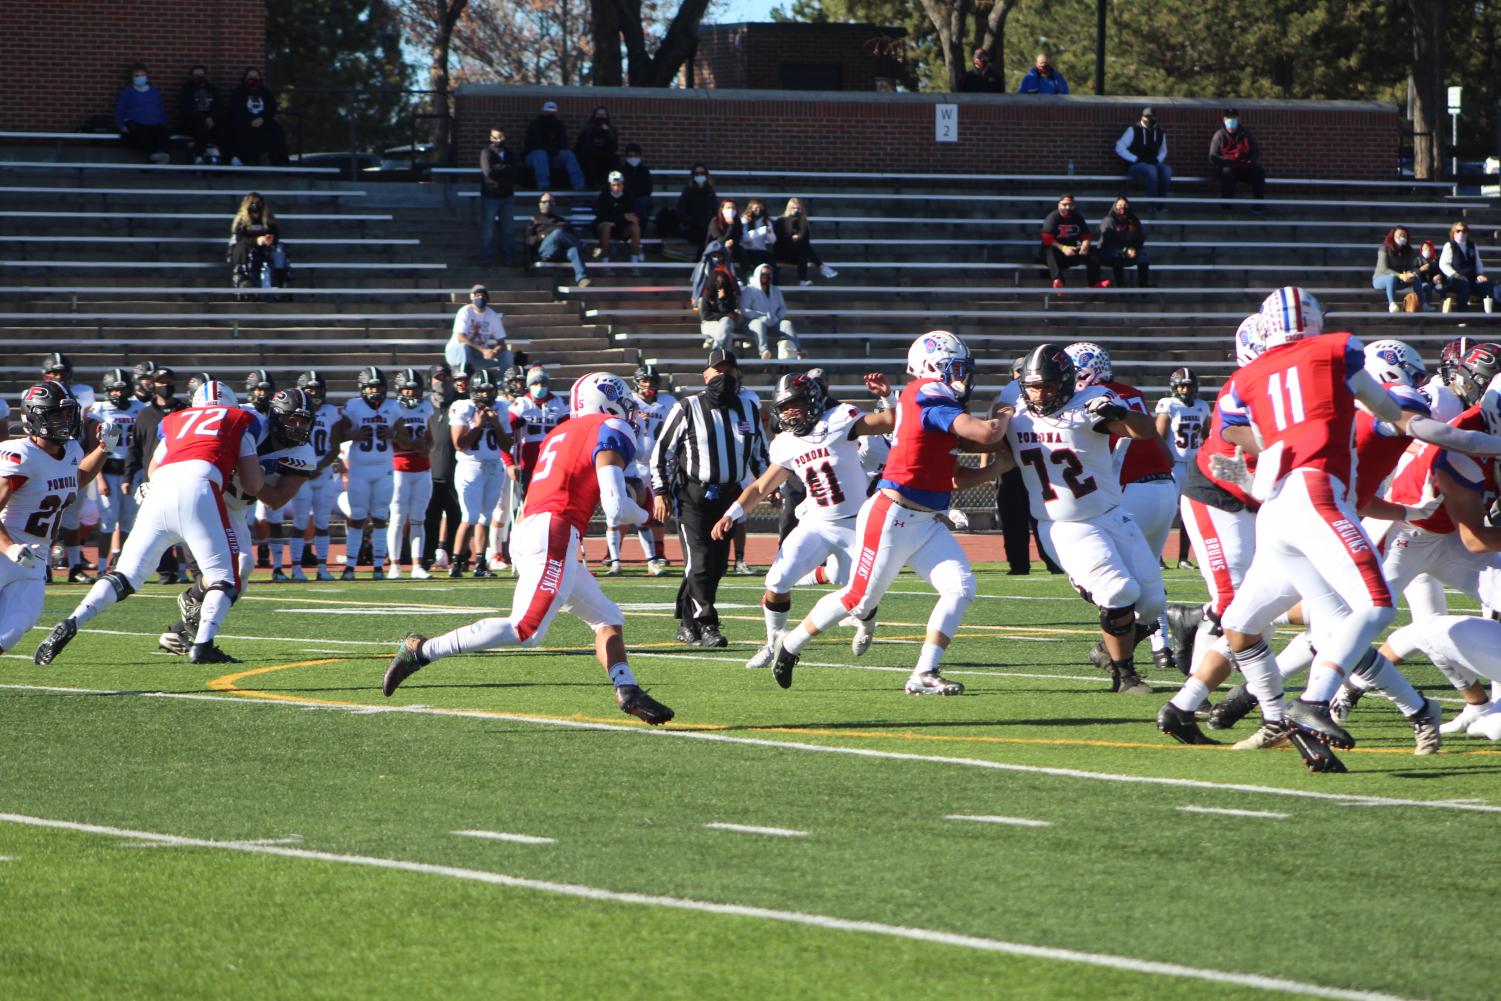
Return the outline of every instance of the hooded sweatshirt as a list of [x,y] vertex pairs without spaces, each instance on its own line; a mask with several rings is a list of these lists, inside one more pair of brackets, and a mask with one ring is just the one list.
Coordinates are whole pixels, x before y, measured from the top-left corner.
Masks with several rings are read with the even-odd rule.
[[762,275],[770,272],[770,266],[762,263],[753,270],[749,284],[742,290],[740,303],[742,315],[747,321],[758,319],[766,319],[773,325],[779,324],[785,316],[787,311],[782,291],[776,284],[771,284],[767,290],[763,290],[761,283]]

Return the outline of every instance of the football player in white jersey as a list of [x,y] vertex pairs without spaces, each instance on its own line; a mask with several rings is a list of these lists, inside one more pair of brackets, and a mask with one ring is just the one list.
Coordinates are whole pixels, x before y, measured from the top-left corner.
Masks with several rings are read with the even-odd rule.
[[426,580],[431,574],[422,568],[425,538],[425,515],[434,490],[430,454],[433,444],[430,422],[435,413],[433,405],[425,396],[423,381],[415,369],[409,368],[402,371],[396,378],[397,402],[400,408],[400,424],[412,444],[408,448],[398,447],[394,454],[394,485],[388,532],[388,549],[391,560],[390,579],[399,577],[403,535],[409,529],[411,577]]
[[[501,481],[500,495],[492,512],[488,533],[489,566],[494,573],[508,570],[510,532],[514,522],[520,516],[522,493],[521,483],[506,472]],[[522,366],[512,365],[504,370],[497,398],[497,410],[503,413],[509,411],[510,405],[526,397],[526,371]],[[464,394],[467,395],[467,376]]]
[[296,386],[306,394],[313,414],[313,424],[309,440],[316,462],[315,473],[292,499],[291,567],[290,575],[293,581],[307,581],[302,566],[309,518],[313,521],[315,557],[317,562],[316,578],[321,581],[335,580],[327,567],[330,544],[330,517],[342,485],[332,469],[339,452],[333,433],[341,418],[339,407],[326,402],[327,382],[319,372],[311,370],[299,375]]
[[[53,352],[44,359],[42,367],[42,380],[56,383],[79,402],[82,418],[81,441],[95,440],[96,431],[92,426],[91,411],[96,402],[94,390],[85,384],[75,382],[72,361],[60,352]],[[64,510],[61,517],[60,540],[66,551],[69,582],[88,582],[88,565],[84,563],[79,528],[84,496],[80,491]]]
[[[806,497],[798,511],[798,522],[779,547],[775,560],[767,573],[762,601],[768,640],[746,664],[752,669],[770,666],[778,640],[786,631],[793,587],[832,557],[836,566],[830,582],[841,588],[849,582],[857,517],[866,499],[867,480],[857,438],[863,413],[849,404],[838,404],[822,411],[822,394],[816,383],[805,374],[789,374],[780,378],[772,406],[782,431],[770,443],[770,467],[745,489],[711,531],[715,539],[727,538],[748,512],[795,474],[806,487]],[[875,609],[864,619],[856,619],[857,631],[851,647],[857,657],[866,653],[875,633]]]
[[[489,370],[480,369],[469,379],[469,398],[457,400],[450,406],[448,416],[450,432],[455,451],[454,485],[459,497],[462,522],[455,540],[455,552],[461,552],[467,538],[475,559],[473,575],[480,578],[493,577],[485,557],[487,528],[500,495],[504,472],[501,459],[503,451],[510,443],[506,419],[496,408],[498,389]],[[448,575],[453,578],[462,577],[462,563],[456,559]]]
[[378,367],[372,366],[362,369],[357,378],[359,393],[345,404],[341,420],[335,429],[335,442],[349,441],[346,494],[349,510],[345,567],[340,579],[353,581],[360,551],[367,529],[370,533],[373,579],[385,580],[386,532],[394,487],[393,447],[411,448],[410,434],[401,424],[400,404],[388,397],[388,379]]
[[[285,570],[286,557],[285,520],[294,513],[285,509],[268,507],[264,502],[256,501],[252,520],[253,537],[256,549],[264,545],[269,556],[273,582],[285,582],[289,580]],[[269,423],[270,403],[276,392],[275,381],[266,369],[256,369],[245,376],[245,395],[240,405],[258,415],[265,424]]]
[[[1200,383],[1197,374],[1191,368],[1182,367],[1172,370],[1169,379],[1169,395],[1159,398],[1154,411],[1159,436],[1165,441],[1174,460],[1174,480],[1180,491],[1189,467],[1194,461],[1210,422],[1212,407],[1199,396]],[[1188,562],[1189,538],[1178,515],[1179,535],[1178,569],[1195,569],[1194,565]]]
[[25,391],[19,409],[24,437],[0,442],[0,652],[11,650],[37,622],[43,609],[48,555],[60,525],[62,511],[102,469],[125,429],[119,424],[104,425],[99,446],[86,456],[78,439],[81,427],[81,406],[60,385],[44,382]]
[[106,573],[117,557],[125,535],[132,527],[136,504],[123,476],[133,425],[144,404],[133,396],[131,376],[125,370],[117,368],[107,373],[103,380],[104,400],[96,402],[91,414],[101,425],[101,436],[105,427],[119,426],[119,444],[113,447],[97,480],[100,514],[99,572]]
[[[677,399],[674,395],[661,390],[661,375],[655,365],[643,364],[635,371],[638,405],[636,420],[640,446],[627,478],[628,486],[633,480],[648,489],[651,481],[649,462],[657,437],[667,414]],[[660,576],[668,565],[665,556],[665,525],[654,520],[636,528],[649,576]],[[624,533],[623,526],[609,525],[606,531],[608,562],[607,573],[614,576],[620,572],[621,549]]]
[[1157,439],[1154,418],[1125,405],[1113,391],[1097,384],[1076,389],[1076,372],[1069,354],[1055,344],[1043,344],[1029,353],[1022,377],[1021,405],[1012,415],[1006,432],[1011,454],[1000,455],[1001,470],[1020,467],[1042,544],[1086,599],[1098,607],[1103,640],[1108,656],[1113,690],[1128,694],[1150,694],[1150,690],[1135,669],[1133,650],[1155,628],[1166,599],[1157,559],[1134,520],[1122,506],[1122,491],[1110,444],[1111,435],[1139,440]]

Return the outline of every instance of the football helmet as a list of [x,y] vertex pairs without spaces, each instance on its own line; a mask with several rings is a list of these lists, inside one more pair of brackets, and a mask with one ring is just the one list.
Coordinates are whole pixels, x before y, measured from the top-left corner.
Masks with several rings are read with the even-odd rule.
[[194,397],[202,386],[214,380],[212,375],[207,372],[201,371],[191,375],[188,380],[187,386],[190,399]]
[[57,382],[46,381],[28,388],[21,398],[21,424],[25,434],[61,444],[78,436],[81,430],[81,410],[77,400],[69,394]]
[[298,389],[289,389],[277,392],[270,401],[268,415],[271,433],[295,445],[304,444],[310,439],[314,420],[314,405],[305,391]]
[[797,436],[808,434],[817,425],[820,415],[820,401],[821,393],[816,382],[806,374],[790,373],[781,377],[776,388],[773,404],[774,415],[781,428]]
[[[520,366],[513,365],[504,370],[503,377],[504,389],[508,396],[514,399],[524,396],[526,392],[526,378],[524,370]],[[455,372],[454,378],[458,377]]]
[[423,384],[416,370],[412,368],[405,368],[397,376],[395,382],[398,394],[397,399],[401,407],[408,409],[416,409],[422,401],[423,391]]
[[326,400],[327,384],[323,376],[315,370],[310,370],[300,374],[296,381],[296,388],[303,390],[310,399],[311,403],[315,409],[323,404]]
[[195,407],[214,406],[233,407],[238,405],[238,400],[234,392],[227,384],[208,378],[206,373],[199,373],[206,378],[193,391],[191,398],[191,406]]
[[1199,387],[1199,379],[1195,372],[1187,367],[1180,367],[1171,371],[1169,379],[1169,386],[1171,394],[1187,405],[1198,401]]
[[45,357],[42,364],[41,371],[44,378],[51,377],[56,381],[71,383],[73,374],[73,366],[70,359],[61,352],[54,351]]
[[1234,356],[1238,366],[1248,365],[1263,353],[1266,347],[1260,321],[1260,314],[1256,313],[1246,317],[1240,324],[1234,337]]
[[915,378],[934,379],[944,383],[957,395],[961,402],[967,401],[973,390],[974,368],[973,355],[963,340],[953,333],[942,330],[934,330],[916,338],[908,349],[908,374]]
[[[1054,343],[1044,343],[1033,350],[1027,357],[1021,376],[1023,389],[1021,400],[1030,412],[1043,416],[1051,415],[1062,409],[1075,394],[1077,375],[1073,361],[1065,349]],[[1033,389],[1038,391],[1034,399]]]
[[107,372],[102,381],[102,387],[109,401],[117,407],[123,406],[127,398],[132,394],[133,382],[131,377],[124,369],[116,368]]
[[654,400],[661,387],[661,376],[658,368],[654,365],[642,363],[636,370],[634,376],[637,388],[637,395],[644,400],[649,402]]
[[1323,309],[1316,297],[1302,287],[1285,286],[1273,292],[1264,300],[1260,311],[1262,334],[1266,350],[1305,339],[1318,336],[1323,333]]
[[452,373],[452,380],[459,395],[467,395],[470,380],[473,374],[467,365],[462,364],[453,368]]
[[387,395],[388,385],[387,379],[382,370],[374,366],[370,366],[358,372],[357,383],[360,395],[369,406],[373,409],[379,408],[385,401]]
[[498,387],[490,371],[485,369],[479,369],[469,380],[469,396],[477,405],[489,407],[495,404],[498,394]]
[[1364,346],[1364,369],[1381,384],[1398,383],[1415,387],[1426,381],[1427,373],[1421,358],[1413,348],[1404,342],[1393,339],[1383,339]]
[[594,372],[581,377],[574,383],[570,391],[570,413],[574,418],[592,414],[608,414],[633,423],[637,407],[635,394],[624,378],[605,372]]
[[1469,344],[1468,338],[1458,338],[1448,342],[1441,348],[1438,373],[1441,382],[1447,386],[1453,373],[1468,350]]
[[817,409],[821,413],[827,409],[830,404],[830,395],[827,374],[824,368],[816,367],[808,370],[807,375],[814,383],[818,390]]
[[1113,367],[1108,350],[1094,342],[1081,341],[1068,345],[1065,349],[1074,363],[1076,371],[1077,389],[1103,383],[1113,380]]
[[271,398],[275,393],[275,384],[269,373],[263,369],[256,369],[247,374],[245,381],[245,390],[250,403],[258,412],[266,413]]
[[153,375],[157,368],[154,362],[148,360],[136,364],[132,369],[132,384],[149,395],[152,391]]
[[1483,342],[1470,346],[1451,374],[1449,387],[1467,407],[1476,406],[1497,374],[1501,374],[1501,345],[1493,342]]

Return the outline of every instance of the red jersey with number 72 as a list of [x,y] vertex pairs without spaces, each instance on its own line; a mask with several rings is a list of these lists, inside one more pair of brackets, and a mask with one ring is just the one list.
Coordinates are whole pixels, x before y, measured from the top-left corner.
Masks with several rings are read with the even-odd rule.
[[606,414],[593,414],[571,419],[553,429],[542,441],[525,500],[523,518],[548,512],[559,515],[583,535],[599,501],[600,494],[595,464],[599,451],[618,452],[627,468],[636,454],[635,432],[626,420]]
[[1349,333],[1331,333],[1275,347],[1234,373],[1220,404],[1225,426],[1251,425],[1262,445],[1261,464],[1272,454],[1278,454],[1278,466],[1274,472],[1277,483],[1295,469],[1315,469],[1337,478],[1349,489],[1353,488],[1355,412],[1355,396],[1349,381],[1363,369],[1364,359],[1361,342]]
[[244,436],[256,427],[258,419],[252,412],[237,407],[205,406],[185,409],[162,418],[159,434],[167,451],[159,466],[190,460],[206,461],[218,469],[222,475],[221,487],[229,482],[236,470]]

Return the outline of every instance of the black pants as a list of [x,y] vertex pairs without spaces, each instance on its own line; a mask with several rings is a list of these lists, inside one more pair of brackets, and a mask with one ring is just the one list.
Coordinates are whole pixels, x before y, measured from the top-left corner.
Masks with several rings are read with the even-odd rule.
[[1100,263],[1097,255],[1092,251],[1086,254],[1066,255],[1056,246],[1046,246],[1044,255],[1051,278],[1060,281],[1067,269],[1081,263],[1085,266],[1089,284],[1094,286],[1100,279]]
[[129,129],[121,135],[127,145],[137,149],[148,156],[167,151],[170,133],[165,125],[144,125],[137,123],[129,123]]
[[694,482],[684,483],[679,493],[679,530],[684,552],[685,572],[677,597],[675,617],[698,628],[717,627],[719,621],[715,604],[718,586],[728,567],[731,542],[729,537],[718,541],[711,538],[711,529],[723,516],[739,492],[737,485],[707,486]]
[[257,165],[263,156],[271,165],[286,166],[288,161],[284,132],[275,122],[267,122],[257,128],[245,126],[232,136],[233,154],[241,158],[245,165]]
[[1258,164],[1239,168],[1226,166],[1218,168],[1222,197],[1228,199],[1234,198],[1237,182],[1249,183],[1254,199],[1263,199],[1265,192],[1265,172]]
[[[1000,477],[997,484],[997,508],[1003,536],[1005,555],[1010,569],[1019,573],[1029,573],[1031,564],[1030,549],[1031,539],[1037,535],[1037,523],[1030,515],[1029,499],[1024,480],[1019,469],[1014,469]],[[1038,537],[1038,551],[1050,572],[1055,573],[1062,571],[1050,560]]]
[[799,522],[795,513],[796,508],[806,498],[806,490],[801,480],[794,474],[786,479],[781,487],[782,495],[782,505],[779,518],[779,543],[783,542]]
[[[425,516],[425,531],[424,564],[430,564],[437,548],[442,548],[456,556],[453,550],[453,535],[461,519],[461,512],[452,480],[434,480],[432,493]],[[448,517],[440,540],[440,522],[444,515]]]

